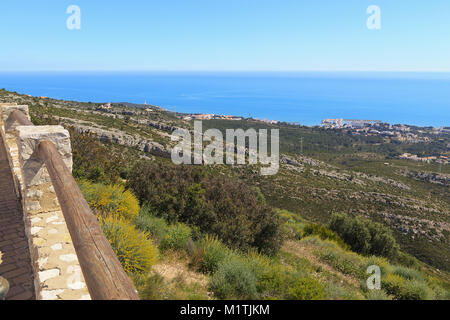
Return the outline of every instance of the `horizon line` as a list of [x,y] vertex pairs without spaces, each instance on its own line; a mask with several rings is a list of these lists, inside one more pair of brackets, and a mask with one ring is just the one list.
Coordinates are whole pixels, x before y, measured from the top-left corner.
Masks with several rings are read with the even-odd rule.
[[72,70],[46,70],[0,70],[0,73],[4,73],[45,72],[49,73],[53,72],[57,73],[62,72],[133,72],[140,73],[138,72],[147,73],[196,73],[242,73],[450,73],[450,70],[200,70],[154,70],[150,69],[146,70],[124,69],[90,69],[82,70],[84,69]]

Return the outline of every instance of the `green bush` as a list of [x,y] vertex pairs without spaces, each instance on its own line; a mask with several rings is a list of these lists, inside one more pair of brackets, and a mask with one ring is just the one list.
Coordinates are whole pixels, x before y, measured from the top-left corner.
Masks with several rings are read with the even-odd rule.
[[290,281],[289,285],[287,297],[290,300],[319,300],[323,298],[324,290],[323,286],[315,279],[307,278],[299,278],[295,277]]
[[416,280],[409,280],[402,277],[396,274],[389,274],[382,278],[382,287],[388,294],[393,296],[397,300],[427,300],[432,299],[434,295],[432,290],[428,286],[425,282]]
[[73,128],[69,127],[71,142],[73,153],[73,176],[78,179],[86,179],[90,181],[112,184],[118,183],[128,170],[127,163],[123,154],[119,152],[115,152],[99,141],[98,138],[93,135],[79,132]]
[[408,267],[415,268],[420,268],[420,264],[418,260],[414,257],[404,252],[400,251],[399,251],[397,255],[393,259],[395,262]]
[[170,223],[182,222],[192,227],[196,227],[203,234],[215,234],[228,246],[245,251],[252,247],[257,247],[261,252],[272,254],[278,251],[282,243],[282,231],[278,216],[274,212],[272,208],[266,204],[259,193],[238,179],[210,174],[208,170],[202,167],[176,165],[157,161],[153,162],[142,162],[135,166],[127,183],[143,203],[149,204],[151,209]]
[[281,264],[276,262],[272,259],[253,250],[245,256],[245,262],[250,269],[255,275],[257,279],[257,289],[259,298],[266,299],[272,299],[276,298],[280,299],[284,299],[286,294],[287,282],[287,268]]
[[375,265],[379,267],[382,275],[386,275],[393,272],[393,267],[386,258],[374,256],[369,256],[371,257],[367,257],[364,268],[366,271],[368,267],[372,265]]
[[339,244],[342,248],[346,249],[350,249],[349,247],[339,235],[335,232],[326,227],[326,226],[318,224],[307,224],[304,228],[304,236],[308,236],[315,235],[319,236],[322,240],[330,240],[334,241]]
[[329,228],[334,231],[350,246],[353,251],[368,255],[370,254],[383,256],[391,258],[397,255],[399,248],[394,238],[390,229],[379,223],[374,222],[368,219],[358,217],[354,218],[344,214],[333,214],[333,215],[329,224]]
[[161,250],[173,249],[176,250],[184,250],[188,242],[191,238],[191,234],[192,232],[190,228],[186,225],[181,223],[175,223],[177,224],[170,225],[167,230],[165,236],[161,242],[160,245]]
[[364,271],[363,271],[360,258],[355,254],[351,252],[347,252],[336,250],[327,250],[320,254],[320,258],[333,266],[337,270],[345,274],[352,275],[359,278],[361,277]]
[[197,244],[193,254],[191,258],[191,264],[200,272],[208,274],[212,274],[217,271],[218,267],[224,260],[229,259],[235,254],[219,240],[216,236],[207,235],[200,240]]
[[86,200],[94,211],[99,215],[103,217],[109,216],[113,216],[130,220],[134,219],[139,214],[139,203],[136,197],[129,191],[120,185],[105,185],[97,183],[96,184],[83,180],[78,182],[78,184]]
[[352,275],[358,278],[362,278],[365,277],[365,273],[366,259],[363,257],[351,251],[343,249],[339,244],[332,240],[323,240],[318,237],[320,236],[309,236],[300,241],[305,243],[314,245],[318,250],[314,253],[319,256],[321,260],[332,266],[337,270],[343,272],[341,273]]
[[402,277],[408,280],[410,280],[425,281],[421,272],[417,270],[401,266],[395,266],[393,270],[393,273]]
[[162,218],[151,216],[143,215],[139,214],[134,220],[135,226],[140,230],[149,233],[154,240],[159,244],[163,241],[168,231],[169,227],[166,221]]
[[388,295],[382,290],[369,290],[366,294],[365,296],[367,300],[391,300],[391,297]]
[[235,259],[226,260],[221,263],[216,273],[213,275],[209,286],[211,291],[214,292],[215,296],[220,299],[254,299],[257,297],[256,282],[256,277],[246,265],[240,260],[235,258]]
[[168,286],[164,279],[161,275],[157,274],[153,274],[145,279],[144,283],[138,288],[140,300],[162,300],[167,299],[169,290]]
[[282,223],[283,231],[287,238],[292,239],[300,240],[304,235],[304,224],[298,216],[286,210],[275,209],[275,211],[279,216]]
[[361,300],[365,299],[365,297],[360,290],[352,286],[349,286],[348,284],[337,278],[333,279],[329,279],[326,283],[324,299],[331,300]]
[[100,220],[100,225],[106,237],[110,243],[122,266],[127,273],[145,274],[149,272],[151,266],[155,264],[158,258],[158,249],[148,238],[148,234],[140,232],[126,221],[115,217],[108,217]]

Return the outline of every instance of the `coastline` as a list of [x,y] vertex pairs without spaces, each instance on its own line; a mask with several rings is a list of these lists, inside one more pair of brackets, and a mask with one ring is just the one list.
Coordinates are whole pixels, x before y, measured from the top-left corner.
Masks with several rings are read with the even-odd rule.
[[68,101],[103,103],[111,102],[132,104],[145,106],[144,102],[181,113],[231,115],[246,118],[268,119],[294,123],[309,126],[319,125],[324,118],[365,119],[376,119],[393,124],[405,124],[426,127],[432,126],[437,128],[450,125],[445,120],[445,116],[450,110],[450,73],[331,73],[327,72],[315,73],[244,73],[240,72],[200,73],[160,72],[156,73],[136,72],[49,72],[0,72],[0,88],[34,96],[45,96]]

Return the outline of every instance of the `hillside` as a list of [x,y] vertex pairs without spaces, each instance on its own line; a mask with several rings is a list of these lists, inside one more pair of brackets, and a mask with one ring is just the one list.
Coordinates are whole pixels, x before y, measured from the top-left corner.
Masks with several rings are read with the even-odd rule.
[[[239,292],[241,298],[316,298],[337,299],[402,298],[395,289],[385,292],[386,296],[374,297],[364,289],[365,269],[376,260],[392,278],[409,268],[421,271],[413,277],[426,279],[431,293],[425,288],[420,298],[449,298],[446,292],[450,287],[450,169],[447,163],[415,161],[401,158],[402,154],[409,153],[424,157],[444,157],[449,155],[450,134],[437,133],[431,128],[407,127],[410,134],[390,136],[347,129],[330,129],[292,125],[286,123],[266,124],[251,118],[238,121],[216,120],[203,120],[203,129],[214,128],[224,130],[228,128],[280,128],[280,170],[275,176],[261,176],[256,166],[209,166],[198,169],[206,176],[231,179],[246,186],[264,199],[264,205],[274,209],[281,220],[286,234],[277,254],[271,258],[249,251],[247,247],[233,248],[234,242],[224,234],[220,236],[224,243],[223,251],[229,250],[235,265],[251,269],[260,281],[261,268],[268,268],[273,274],[263,276],[272,279],[262,287],[260,282],[252,292]],[[181,116],[150,105],[84,103],[34,97],[0,90],[0,102],[12,102],[29,105],[32,121],[36,124],[60,124],[71,130],[74,153],[74,176],[97,183],[127,185],[137,194],[143,213],[146,196],[139,195],[132,183],[136,175],[136,164],[151,162],[166,164],[162,168],[170,168],[171,132],[177,128],[193,128],[193,122],[182,120]],[[193,248],[161,248],[162,239],[154,240],[165,253],[153,268],[151,280],[138,278],[136,282],[150,298],[229,298],[226,292],[216,289],[211,296],[211,287],[223,280],[217,269],[203,270],[199,261],[193,261]],[[313,224],[328,225],[334,213],[344,213],[351,217],[363,217],[386,226],[399,245],[401,254],[397,257],[375,258],[367,254],[352,252],[348,246],[307,228]],[[200,248],[204,229],[198,223],[182,221],[188,225],[189,233]],[[301,290],[285,292],[281,287],[287,284],[293,288],[298,285]],[[149,282],[153,281],[162,290],[149,292]],[[316,280],[310,284],[295,282],[298,277]],[[294,277],[277,278],[281,269]],[[179,221],[168,216],[162,216],[169,225]],[[217,178],[208,178],[197,183],[207,185]],[[225,192],[235,192],[224,181]],[[277,289],[272,280],[281,281]],[[314,289],[317,281],[321,289]],[[304,287],[312,288],[305,294]]]

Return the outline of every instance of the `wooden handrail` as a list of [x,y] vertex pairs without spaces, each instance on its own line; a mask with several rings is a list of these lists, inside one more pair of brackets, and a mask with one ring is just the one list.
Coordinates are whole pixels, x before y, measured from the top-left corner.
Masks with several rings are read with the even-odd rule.
[[123,269],[118,259],[101,229],[95,217],[71,173],[67,167],[53,142],[47,140],[39,143],[37,149],[39,157],[45,164],[51,179],[73,242],[80,264],[91,298],[97,300],[137,300],[138,296],[132,283]]
[[32,126],[34,125],[28,118],[24,113],[18,110],[15,110],[10,113],[8,120],[11,119],[12,121],[16,121],[19,125],[28,126]]

